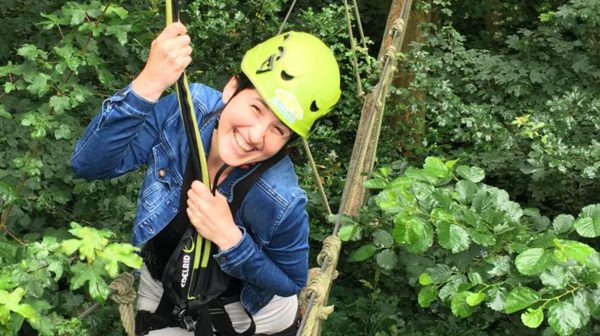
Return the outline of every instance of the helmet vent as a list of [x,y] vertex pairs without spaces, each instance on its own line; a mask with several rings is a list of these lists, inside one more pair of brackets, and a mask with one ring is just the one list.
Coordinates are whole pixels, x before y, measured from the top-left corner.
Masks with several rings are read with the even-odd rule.
[[319,107],[318,107],[316,102],[314,99],[311,104],[310,109],[312,112],[316,112],[319,111]]
[[283,35],[283,39],[284,41],[288,39],[290,36],[290,35],[291,34],[287,33]]
[[280,58],[284,56],[285,52],[285,49],[281,46],[278,47],[279,54],[276,58],[275,60],[279,60]]
[[295,77],[291,75],[286,72],[284,71],[286,70],[282,70],[281,73],[281,78],[286,81],[292,80]]

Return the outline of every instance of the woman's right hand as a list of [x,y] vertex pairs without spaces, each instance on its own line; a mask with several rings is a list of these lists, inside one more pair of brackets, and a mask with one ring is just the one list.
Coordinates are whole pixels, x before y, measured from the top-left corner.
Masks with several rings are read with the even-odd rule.
[[145,67],[133,82],[132,87],[135,93],[150,101],[156,101],[167,88],[176,82],[186,68],[191,62],[192,49],[190,44],[191,40],[184,25],[178,21],[167,26],[157,37],[152,43],[149,56]]

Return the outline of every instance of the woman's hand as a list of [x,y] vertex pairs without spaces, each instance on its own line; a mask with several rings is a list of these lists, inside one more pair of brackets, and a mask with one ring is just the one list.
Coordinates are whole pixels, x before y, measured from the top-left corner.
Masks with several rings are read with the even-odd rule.
[[187,33],[186,27],[181,22],[175,22],[167,26],[152,42],[149,56],[146,64],[143,70],[133,82],[133,91],[144,98],[150,101],[154,101],[158,100],[163,92],[170,86],[175,83],[182,74],[184,70],[191,62],[192,47],[190,46],[191,40]]
[[198,181],[194,181],[188,193],[187,208],[187,214],[190,220],[200,235],[216,244],[221,250],[225,250],[237,244],[242,238],[242,233],[233,220],[227,200],[224,196],[217,192],[215,196],[213,196],[207,186]]

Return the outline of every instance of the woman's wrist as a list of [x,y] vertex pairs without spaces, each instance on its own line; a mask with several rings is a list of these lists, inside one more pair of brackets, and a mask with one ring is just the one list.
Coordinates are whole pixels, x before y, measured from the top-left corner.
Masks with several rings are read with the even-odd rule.
[[236,245],[240,242],[243,237],[243,234],[241,229],[236,226],[235,225],[235,229],[231,230],[225,234],[222,235],[218,241],[213,242],[218,246],[221,251],[227,250]]
[[159,82],[151,79],[142,71],[132,82],[132,90],[139,96],[147,100],[152,102],[156,102],[160,97],[166,88],[162,87]]

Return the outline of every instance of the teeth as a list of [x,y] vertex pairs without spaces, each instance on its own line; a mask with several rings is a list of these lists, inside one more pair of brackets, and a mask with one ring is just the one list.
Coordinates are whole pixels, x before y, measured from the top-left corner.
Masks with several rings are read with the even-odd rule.
[[237,132],[234,132],[234,138],[237,145],[243,150],[247,152],[249,152],[253,150],[253,148],[249,146],[246,146],[244,142],[244,144],[241,143],[244,141],[240,141],[240,140],[238,137]]

